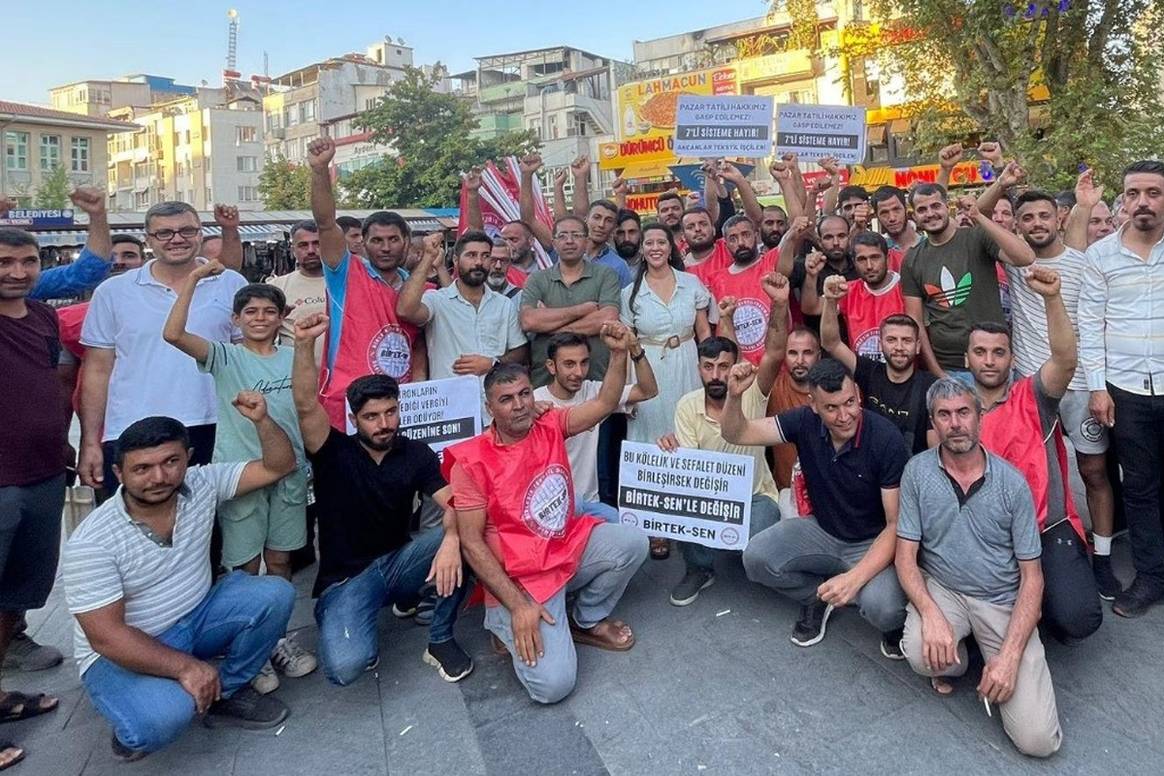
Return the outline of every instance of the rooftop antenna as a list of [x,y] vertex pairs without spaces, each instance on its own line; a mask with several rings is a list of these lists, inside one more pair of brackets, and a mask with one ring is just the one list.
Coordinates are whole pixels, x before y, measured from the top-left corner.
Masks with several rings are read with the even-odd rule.
[[238,80],[241,76],[237,69],[237,46],[239,23],[239,12],[233,8],[227,11],[228,25],[228,41],[226,62],[223,74],[224,86],[228,81]]

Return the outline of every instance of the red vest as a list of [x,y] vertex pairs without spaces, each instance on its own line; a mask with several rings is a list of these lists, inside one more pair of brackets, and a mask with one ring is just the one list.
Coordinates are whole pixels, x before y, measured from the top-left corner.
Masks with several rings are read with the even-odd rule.
[[[565,432],[568,410],[550,410],[534,423],[527,437],[514,445],[501,445],[492,426],[476,437],[445,449],[442,467],[447,480],[454,464],[458,463],[487,499],[485,539],[508,575],[539,603],[544,603],[565,586],[575,573],[592,531],[602,521],[595,517],[575,514],[572,474],[565,444]],[[496,605],[497,600],[487,593],[486,605]]]
[[333,427],[341,431],[347,430],[346,390],[354,379],[371,374],[387,374],[401,383],[412,382],[411,363],[413,345],[420,330],[397,317],[395,309],[399,293],[385,283],[370,276],[368,268],[360,257],[350,255],[342,326],[333,362],[329,353],[330,341],[325,342],[320,381],[320,399]]
[[871,291],[864,280],[850,281],[849,291],[838,303],[839,312],[844,316],[851,348],[855,353],[879,360],[884,360],[880,343],[880,324],[887,316],[905,313],[903,294],[901,290],[900,277],[895,273],[890,276],[886,287],[877,292]]
[[716,300],[731,296],[736,298],[736,309],[732,319],[741,356],[758,365],[763,355],[771,302],[762,289],[761,280],[764,275],[775,270],[779,257],[779,249],[773,249],[768,251],[741,273],[733,273],[730,264],[714,275],[706,286]]
[[[1019,470],[1027,481],[1034,497],[1039,531],[1044,531],[1046,527],[1050,478],[1039,412],[1034,390],[1034,376],[1021,379],[1012,384],[1008,398],[993,408],[984,416],[981,427],[981,442],[987,449],[1005,459]],[[1058,467],[1060,471],[1066,515],[1073,528],[1086,545],[1085,534],[1081,519],[1075,509],[1068,479],[1066,451],[1060,427],[1057,423],[1053,432]]]

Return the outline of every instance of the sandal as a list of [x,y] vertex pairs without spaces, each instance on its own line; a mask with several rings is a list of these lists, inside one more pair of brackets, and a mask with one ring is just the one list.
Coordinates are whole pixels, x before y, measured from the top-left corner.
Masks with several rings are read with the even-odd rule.
[[653,560],[664,560],[670,557],[670,541],[665,538],[653,537],[649,539],[650,547],[650,555]]
[[[571,617],[569,622],[573,641],[577,644],[591,646],[610,651],[622,652],[630,650],[635,645],[635,637],[626,624],[619,620],[606,619],[600,622],[591,628],[583,630]],[[624,641],[620,640],[621,632],[625,627],[628,633],[628,638]]]
[[[12,742],[0,740],[0,771],[4,770],[24,760],[25,756],[24,750]],[[15,756],[8,760],[3,759],[5,753],[10,753],[14,751],[16,752]]]
[[942,696],[949,696],[954,692],[954,688],[951,682],[947,679],[943,677],[931,677],[930,681],[932,689],[938,694]]
[[[55,710],[59,704],[59,699],[49,697],[42,693],[34,695],[29,695],[15,691],[9,691],[0,703],[0,723],[13,722],[31,718]],[[45,700],[50,701],[46,706]]]

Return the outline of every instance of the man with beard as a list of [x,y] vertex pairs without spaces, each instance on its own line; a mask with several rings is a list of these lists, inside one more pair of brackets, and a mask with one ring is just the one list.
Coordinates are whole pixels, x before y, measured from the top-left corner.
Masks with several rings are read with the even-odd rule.
[[[317,370],[313,358],[314,340],[327,331],[328,317],[316,313],[297,324],[292,388],[306,453],[312,465],[319,522],[320,567],[313,590],[319,634],[318,648],[325,675],[333,684],[348,685],[378,665],[380,641],[377,624],[381,608],[415,603],[418,591],[428,583],[434,584],[438,595],[429,632],[429,644],[422,657],[447,682],[457,682],[472,672],[473,662],[453,638],[453,628],[465,591],[456,516],[450,505],[450,489],[441,473],[438,458],[427,445],[400,435],[399,386],[390,375],[362,375],[347,386],[346,399],[354,434],[338,432],[319,400]],[[442,525],[409,537],[414,500],[421,494],[432,498],[445,514]]]
[[623,260],[632,271],[636,270],[641,259],[642,233],[641,219],[638,214],[631,210],[623,208],[619,210],[614,236],[614,246],[616,254]]
[[909,600],[901,648],[914,672],[930,678],[934,691],[946,696],[955,690],[947,678],[964,675],[970,665],[963,639],[973,635],[986,661],[977,691],[989,707],[996,703],[1006,732],[1021,753],[1046,758],[1059,749],[1062,739],[1052,682],[1037,629],[1044,581],[1039,559],[1041,552],[1031,499],[1021,472],[979,444],[982,401],[962,383],[946,377],[928,391],[927,402],[941,446],[911,459],[902,476],[895,568]]
[[253,576],[236,570],[214,584],[207,558],[217,505],[274,484],[296,468],[295,452],[284,430],[270,417],[261,391],[244,391],[232,401],[239,414],[255,425],[262,457],[249,461],[190,466],[191,440],[181,421],[172,418],[152,416],[131,423],[118,435],[114,465],[122,487],[83,521],[64,547],[63,578],[68,609],[76,618],[74,645],[81,679],[96,711],[113,725],[112,754],[121,761],[135,761],[174,742],[198,714],[209,727],[275,728],[288,717],[288,708],[276,698],[260,695],[249,685],[286,631],[295,598],[295,588],[280,576]]
[[[881,323],[886,317],[905,313],[898,273],[889,271],[887,257],[888,249],[885,239],[877,233],[866,231],[854,234],[851,239],[854,255],[854,267],[861,278],[848,282],[841,273],[827,277],[822,285],[826,290],[830,283],[840,282],[849,291],[840,295],[839,309],[844,318],[845,334],[844,338],[857,354],[880,360],[883,356],[880,341]],[[801,305],[805,315],[820,316],[823,307],[816,282],[807,282],[803,287]],[[810,258],[805,267],[810,276],[819,264]]]
[[[686,269],[696,275],[710,290],[712,278],[732,263],[733,252],[726,244],[726,239],[716,237],[718,231],[727,236],[727,226],[736,216],[720,216],[720,209],[731,203],[729,197],[711,209],[700,206],[689,207],[682,215],[681,223],[683,235],[688,251],[684,258]],[[716,178],[721,177],[735,186],[745,207],[744,217],[753,225],[761,221],[762,211],[750,182],[734,165],[721,161],[714,169],[707,172],[708,192],[705,197],[710,199],[712,190],[722,188]],[[722,228],[717,230],[716,222],[719,217],[724,217]]]
[[[834,275],[841,275],[847,280],[858,280],[859,274],[853,264],[849,249],[851,229],[849,222],[840,215],[825,215],[817,225],[817,243],[825,261],[815,275],[816,294],[821,295],[825,279]],[[803,217],[798,217],[780,244],[777,271],[787,274],[794,290],[800,290],[803,298],[803,288],[809,279],[807,260],[797,260],[804,241],[813,237],[810,221]]]
[[812,397],[811,406],[792,409],[773,418],[748,419],[742,411],[742,398],[755,378],[755,369],[749,363],[737,364],[728,377],[728,396],[720,422],[724,439],[738,445],[769,445],[790,442],[796,445],[812,514],[779,522],[753,537],[744,552],[744,564],[749,580],[769,587],[801,604],[801,613],[790,640],[797,646],[809,647],[822,641],[833,609],[856,604],[862,617],[881,632],[881,652],[887,659],[903,660],[899,645],[907,601],[893,569],[900,477],[909,456],[898,428],[878,414],[862,408],[852,374],[839,362],[829,359],[816,364],[808,374]]
[[682,224],[684,209],[682,197],[675,191],[667,191],[660,194],[656,204],[656,214],[658,222],[671,229],[677,244],[684,239],[684,230]]
[[1123,491],[1136,576],[1131,586],[1117,597],[1112,610],[1125,617],[1140,616],[1164,596],[1164,527],[1160,521],[1161,451],[1164,446],[1164,399],[1156,382],[1164,372],[1164,323],[1164,163],[1154,160],[1134,162],[1123,173],[1122,206],[1131,219],[1116,232],[1088,247],[1078,311],[1081,362],[1091,394],[1090,409],[1095,419],[1113,431],[1113,439],[1124,474]]
[[624,390],[630,334],[624,325],[613,320],[602,325],[599,332],[611,357],[597,397],[570,408],[553,409],[537,417],[529,378],[524,366],[501,364],[486,377],[487,404],[495,422],[479,436],[445,449],[444,469],[450,473],[464,557],[486,589],[485,627],[494,635],[494,645],[509,651],[516,676],[534,702],[552,705],[573,691],[577,675],[576,643],[623,653],[635,645],[635,635],[626,623],[610,617],[631,578],[646,558],[648,537],[637,527],[604,522],[593,516],[577,514],[573,501],[574,487],[565,440],[595,426],[617,409]]
[[462,234],[455,243],[453,251],[457,274],[455,281],[445,288],[425,290],[425,278],[433,263],[443,259],[439,235],[429,235],[419,266],[403,287],[395,307],[399,318],[424,329],[429,353],[429,378],[436,379],[471,374],[481,379],[499,361],[525,363],[528,356],[528,343],[519,323],[517,310],[508,298],[490,288],[486,282],[491,262],[492,242],[484,232],[471,230]]
[[[754,459],[754,471],[750,535],[754,535],[774,524],[781,517],[777,504],[779,493],[766,461],[764,447],[735,445],[726,441],[721,432],[720,423],[727,392],[727,375],[740,358],[739,348],[731,337],[714,336],[700,342],[698,348],[698,366],[702,387],[683,396],[676,405],[674,419],[675,433],[662,438],[658,444],[669,453],[680,447],[749,456]],[[757,371],[757,378],[741,399],[744,415],[751,420],[765,416],[770,392],[782,365],[787,341],[787,310],[790,288],[786,278],[771,273],[762,279],[764,293],[771,302],[771,311],[765,331],[764,352]],[[685,562],[685,575],[671,590],[669,601],[674,606],[686,606],[694,602],[702,590],[714,583],[714,550],[694,543],[679,542]]]
[[774,270],[779,255],[778,251],[770,250],[761,255],[757,249],[755,224],[746,215],[735,215],[725,223],[723,241],[732,256],[732,263],[709,279],[708,289],[716,299],[735,299],[732,327],[741,356],[757,365],[764,354],[765,338],[768,327],[770,300],[761,287],[763,279]]
[[[1106,453],[1109,446],[1109,431],[1092,417],[1088,409],[1089,396],[1086,377],[1080,363],[1059,403],[1059,417],[1062,428],[1075,449],[1078,466],[1086,491],[1095,547],[1093,570],[1100,597],[1111,601],[1123,590],[1111,567],[1111,546],[1114,523],[1114,495],[1107,471]],[[1077,314],[1086,263],[1084,253],[1065,246],[1056,228],[1057,218],[1056,202],[1049,193],[1030,191],[1020,196],[1016,203],[1018,233],[1035,249],[1036,265],[1052,269],[1059,275],[1063,302],[1078,338]],[[1007,267],[1011,282],[1013,307],[1012,314],[1014,362],[1017,374],[1023,377],[1034,375],[1050,357],[1048,323],[1043,298],[1025,283],[1020,270]]]
[[[265,282],[280,289],[284,294],[290,311],[283,320],[279,337],[280,343],[289,347],[294,344],[294,324],[308,315],[325,312],[327,302],[322,260],[320,254],[320,242],[318,225],[310,219],[295,223],[290,232],[291,249],[296,262],[296,269],[284,275],[270,278]],[[317,342],[316,364],[322,363],[323,340]]]
[[837,206],[836,213],[841,216],[850,224],[851,228],[862,230],[868,227],[871,210],[869,204],[870,196],[864,187],[857,185],[847,185],[840,189],[837,195]]
[[[902,267],[902,289],[907,312],[927,333],[922,352],[928,370],[936,376],[951,374],[969,384],[971,378],[966,367],[965,355],[971,324],[982,321],[1004,322],[996,265],[999,260],[1015,266],[1027,266],[1035,260],[1035,254],[1026,241],[996,224],[979,209],[973,208],[974,227],[960,230],[950,216],[946,189],[936,184],[920,184],[911,191],[910,198],[918,224],[928,237],[910,250]],[[999,177],[1015,180],[1013,162]]]
[[[1059,425],[1060,402],[1074,376],[1077,361],[1075,333],[1061,294],[1059,273],[1045,266],[1031,266],[1020,280],[1043,299],[1050,356],[1031,376],[1015,379],[1011,334],[1006,326],[989,321],[973,325],[966,355],[976,391],[985,409],[981,432],[983,445],[1018,468],[1030,485],[1043,546],[1041,561],[1045,585],[1042,607],[1043,623],[1060,639],[1081,639],[1093,633],[1102,623],[1102,610],[1091,568],[1088,563],[1085,532],[1074,505],[1067,474],[1066,450]],[[1057,219],[1049,207],[1045,227],[1054,229]]]
[[335,202],[329,166],[337,150],[333,138],[321,137],[308,144],[308,160],[312,177],[311,198],[313,215],[318,228],[331,325],[324,347],[324,365],[320,396],[335,428],[348,429],[349,415],[344,404],[347,387],[356,378],[370,374],[384,374],[402,383],[427,380],[426,344],[417,327],[397,317],[396,308],[399,292],[409,274],[401,268],[409,244],[410,232],[407,222],[397,213],[379,210],[366,218],[362,225],[365,256],[353,254],[337,222]]
[[905,253],[915,245],[921,238],[913,221],[909,216],[905,192],[894,186],[885,185],[877,189],[870,199],[871,208],[885,234],[889,248],[889,267],[895,271],[900,272]]
[[767,205],[762,208],[762,218],[760,224],[760,237],[765,250],[771,250],[777,248],[788,228],[788,215],[783,208],[777,205]]
[[521,287],[511,282],[509,277],[512,265],[510,248],[503,238],[497,237],[492,240],[492,245],[489,257],[489,271],[486,282],[490,289],[512,300],[520,299]]

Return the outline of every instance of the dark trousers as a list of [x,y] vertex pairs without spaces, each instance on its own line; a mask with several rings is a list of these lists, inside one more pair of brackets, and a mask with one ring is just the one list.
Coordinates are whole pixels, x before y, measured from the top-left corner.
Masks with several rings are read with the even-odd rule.
[[1042,622],[1052,635],[1060,639],[1082,639],[1097,631],[1102,622],[1103,612],[1094,577],[1084,544],[1066,519],[1041,534],[1042,547],[1041,566],[1044,578],[1044,586]]
[[615,412],[600,424],[597,452],[597,470],[600,500],[608,505],[617,506],[619,470],[619,458],[621,450],[621,443],[627,438],[627,418],[625,414]]
[[1137,575],[1164,586],[1164,525],[1161,520],[1160,483],[1164,462],[1164,396],[1143,396],[1130,393],[1108,385],[1115,407],[1115,423],[1113,434],[1123,472],[1123,499],[1134,565]]

